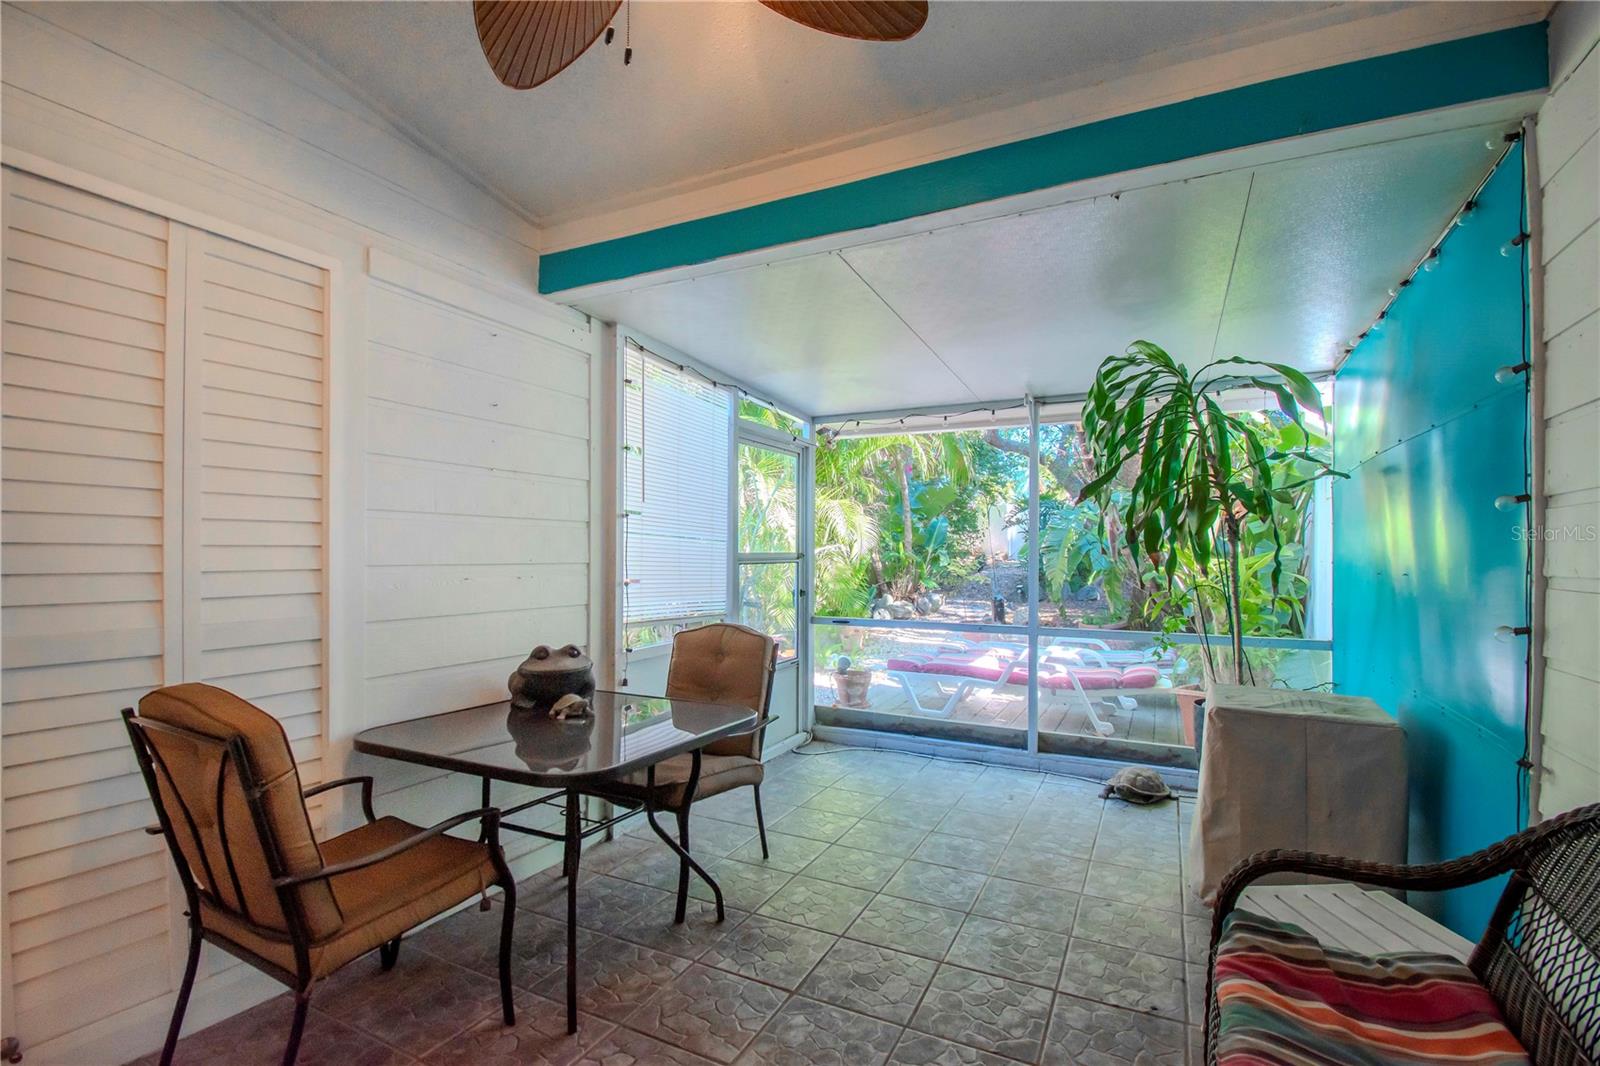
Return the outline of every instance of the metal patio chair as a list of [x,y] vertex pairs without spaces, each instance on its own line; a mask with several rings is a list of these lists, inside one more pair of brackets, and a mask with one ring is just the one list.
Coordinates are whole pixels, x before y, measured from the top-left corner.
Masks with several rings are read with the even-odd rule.
[[[288,740],[277,719],[233,694],[205,684],[183,684],[153,691],[122,713],[160,825],[184,888],[190,937],[186,967],[162,1053],[161,1066],[170,1066],[194,982],[202,941],[208,941],[291,987],[296,1005],[282,1063],[295,1063],[314,983],[376,948],[384,971],[395,966],[403,933],[498,884],[505,894],[498,968],[505,1024],[514,1024],[509,952],[515,913],[515,886],[498,841],[498,810],[489,807],[460,814],[425,829],[393,817],[377,818],[372,808],[372,777],[348,777],[302,789]],[[365,825],[318,843],[313,835],[305,798],[359,784]],[[481,820],[482,841],[447,836],[448,829]]]

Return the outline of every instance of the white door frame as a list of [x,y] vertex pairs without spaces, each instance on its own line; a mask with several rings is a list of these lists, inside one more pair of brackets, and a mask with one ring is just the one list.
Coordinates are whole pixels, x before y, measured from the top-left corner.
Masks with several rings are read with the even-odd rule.
[[[810,608],[812,516],[814,489],[812,474],[812,442],[738,417],[738,402],[734,402],[730,430],[728,616],[735,620],[740,617],[739,572],[742,564],[793,562],[796,566],[795,587],[795,656],[778,664],[773,683],[775,692],[781,684],[792,683],[795,687],[796,709],[795,731],[808,733],[814,705],[804,692],[801,684],[808,675],[811,657]],[[796,457],[796,543],[794,553],[741,553],[738,544],[739,512],[739,446],[750,445]]]

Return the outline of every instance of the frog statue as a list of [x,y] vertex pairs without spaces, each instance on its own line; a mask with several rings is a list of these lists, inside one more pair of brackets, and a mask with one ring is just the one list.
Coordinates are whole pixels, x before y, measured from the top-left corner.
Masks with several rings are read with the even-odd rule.
[[587,700],[595,690],[591,659],[574,643],[557,648],[541,645],[533,649],[530,655],[509,678],[508,683],[513,708],[520,710],[549,710],[561,697],[571,694]]

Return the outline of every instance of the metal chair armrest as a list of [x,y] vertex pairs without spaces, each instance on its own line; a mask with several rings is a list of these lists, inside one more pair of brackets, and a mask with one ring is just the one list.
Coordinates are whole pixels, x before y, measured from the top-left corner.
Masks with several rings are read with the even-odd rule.
[[303,799],[308,799],[316,795],[338,788],[359,784],[361,788],[362,809],[368,823],[376,820],[373,804],[373,795],[374,779],[370,776],[363,775],[346,777],[327,781],[303,789],[302,794]]
[[[362,869],[395,857],[427,841],[472,820],[482,819],[485,830],[485,842],[497,857],[501,851],[498,836],[500,812],[498,808],[486,807],[460,814],[438,823],[388,847],[361,858],[303,873],[276,878],[273,883],[276,888],[283,889],[323,880]],[[496,862],[497,869],[503,865],[503,859]]]

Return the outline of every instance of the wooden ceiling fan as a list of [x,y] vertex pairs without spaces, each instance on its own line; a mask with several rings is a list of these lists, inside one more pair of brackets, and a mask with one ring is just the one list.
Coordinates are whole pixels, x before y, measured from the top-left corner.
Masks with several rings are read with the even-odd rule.
[[[498,79],[509,88],[526,89],[540,85],[565,69],[600,37],[620,7],[623,0],[474,0],[473,9],[477,34],[488,63]],[[759,0],[764,6],[802,25],[838,36],[871,41],[898,41],[910,38],[924,26],[928,15],[928,0]]]

